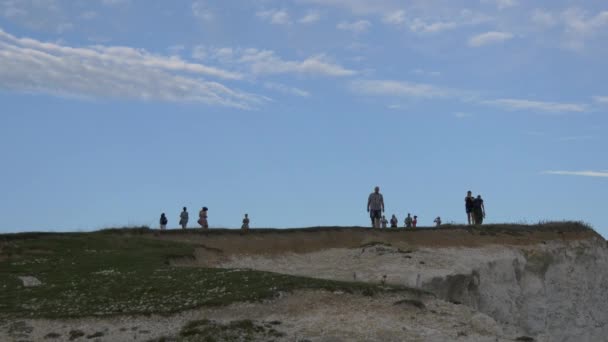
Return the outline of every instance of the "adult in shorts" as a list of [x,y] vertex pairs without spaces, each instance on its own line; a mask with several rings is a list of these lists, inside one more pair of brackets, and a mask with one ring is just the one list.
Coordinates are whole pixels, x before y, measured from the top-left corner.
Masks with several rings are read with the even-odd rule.
[[467,216],[468,224],[471,225],[471,224],[475,224],[473,213],[473,203],[475,198],[473,196],[471,191],[468,191],[466,196],[465,199],[465,209]]
[[373,192],[368,196],[367,210],[370,214],[370,216],[372,223],[372,228],[380,228],[380,221],[385,208],[384,207],[384,203],[382,194],[380,193],[380,189],[377,185]]

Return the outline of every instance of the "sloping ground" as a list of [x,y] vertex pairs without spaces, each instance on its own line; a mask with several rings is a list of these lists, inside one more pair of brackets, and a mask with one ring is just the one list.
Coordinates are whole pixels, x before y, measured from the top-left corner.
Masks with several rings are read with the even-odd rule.
[[[297,230],[252,230],[246,234],[232,230],[154,232],[147,229],[113,230],[88,234],[21,234],[0,236],[0,341],[320,341],[453,341],[524,341],[534,337],[536,341],[600,341],[608,335],[604,305],[608,300],[608,255],[605,241],[589,227],[574,223],[554,223],[534,226],[486,226],[471,230],[460,227],[433,229],[382,231],[363,228],[313,228]],[[34,287],[24,287],[18,276],[34,276],[41,284]],[[411,287],[425,288],[437,295],[431,295]]]

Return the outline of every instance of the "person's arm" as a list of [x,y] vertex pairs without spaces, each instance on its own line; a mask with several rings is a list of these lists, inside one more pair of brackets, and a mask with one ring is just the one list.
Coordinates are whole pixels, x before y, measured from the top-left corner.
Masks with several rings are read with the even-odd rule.
[[371,193],[368,197],[367,208],[367,212],[369,212],[370,211],[371,197],[372,196]]
[[381,194],[381,208],[383,213],[385,211],[384,206],[383,194],[382,196]]
[[484,203],[482,200],[481,206],[482,210],[482,214],[485,219],[486,212],[485,214],[485,208]]

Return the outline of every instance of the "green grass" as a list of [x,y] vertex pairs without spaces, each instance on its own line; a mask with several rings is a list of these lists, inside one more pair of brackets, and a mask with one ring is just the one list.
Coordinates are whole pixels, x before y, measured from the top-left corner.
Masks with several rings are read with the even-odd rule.
[[[7,258],[0,261],[0,317],[25,318],[53,318],[131,314],[171,313],[204,306],[215,306],[244,301],[256,301],[273,298],[280,293],[301,289],[321,289],[371,295],[384,291],[419,291],[405,288],[385,287],[371,284],[333,281],[247,270],[171,267],[168,262],[169,258],[192,257],[195,245],[149,239],[141,234],[113,234],[106,231],[93,233],[47,234],[35,234],[0,236],[1,255]],[[34,276],[44,284],[37,287],[24,288],[18,276]]]

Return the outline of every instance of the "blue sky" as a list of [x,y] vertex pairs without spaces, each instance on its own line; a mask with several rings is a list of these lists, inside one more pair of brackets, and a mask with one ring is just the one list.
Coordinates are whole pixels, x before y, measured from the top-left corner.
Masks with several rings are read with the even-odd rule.
[[430,225],[439,214],[445,222],[465,222],[463,198],[469,189],[485,198],[488,222],[531,222],[566,219],[587,221],[605,236],[608,232],[606,209],[608,186],[607,142],[608,79],[608,7],[604,1],[443,0],[397,1],[390,0],[186,1],[123,0],[0,0],[0,190],[0,232],[31,230],[89,230],[112,226],[147,224],[156,228],[161,211],[167,213],[170,226],[176,226],[181,206],[188,206],[193,218],[202,206],[208,206],[211,226],[238,227],[243,214],[249,212],[252,227],[294,227],[324,225],[369,225],[365,206],[368,195],[377,184],[386,198],[387,216],[395,213],[401,222],[408,211],[419,216],[421,225]]

